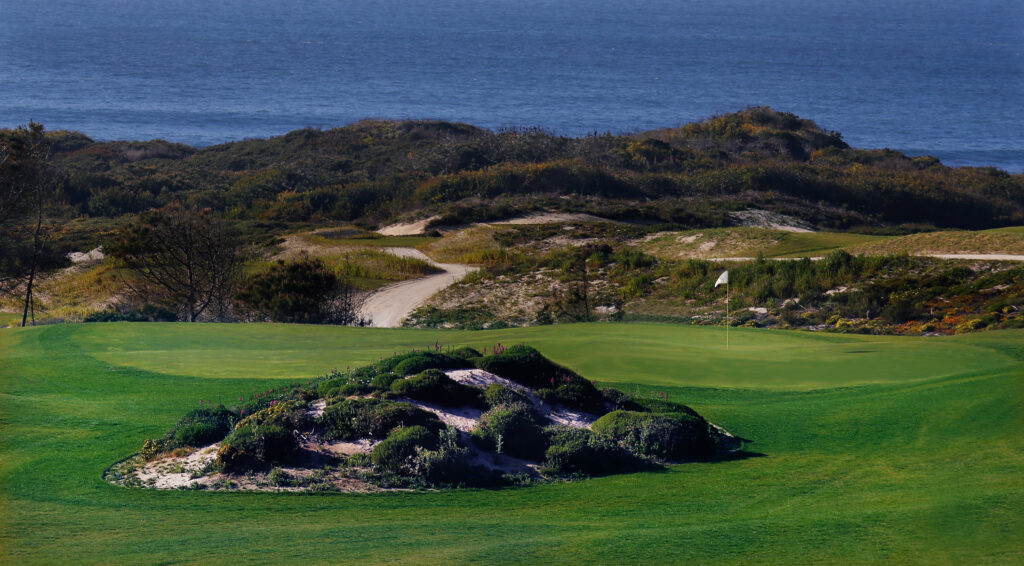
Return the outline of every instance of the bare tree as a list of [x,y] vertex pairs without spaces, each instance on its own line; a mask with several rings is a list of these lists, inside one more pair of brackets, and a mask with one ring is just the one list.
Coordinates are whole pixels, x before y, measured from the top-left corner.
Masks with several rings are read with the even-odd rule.
[[144,300],[176,310],[185,321],[193,322],[227,304],[237,291],[244,257],[241,243],[223,220],[207,209],[194,210],[175,202],[162,208],[143,213],[121,231],[110,251],[112,256],[120,260],[133,276],[125,279],[126,284]]
[[56,265],[58,261],[49,245],[48,228],[44,223],[47,207],[53,202],[54,190],[60,175],[50,164],[51,144],[42,125],[33,122],[6,133],[0,140],[0,231],[3,235],[0,245],[0,291],[10,294],[24,292],[22,327],[27,324],[30,312],[33,320],[35,310],[34,287],[38,271]]

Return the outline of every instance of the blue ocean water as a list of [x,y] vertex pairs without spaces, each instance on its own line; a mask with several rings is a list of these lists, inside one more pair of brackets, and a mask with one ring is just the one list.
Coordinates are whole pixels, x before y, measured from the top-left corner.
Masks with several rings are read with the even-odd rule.
[[770,105],[817,121],[859,147],[888,147],[914,154],[933,154],[952,165],[992,165],[1016,172],[1024,170],[1024,6],[1020,0],[945,1],[941,0],[635,0],[300,0],[0,0],[0,127],[37,120],[51,129],[77,129],[99,139],[166,139],[198,145],[279,134],[302,126],[333,127],[367,117],[458,120],[486,127],[541,126],[563,134],[634,131],[677,125],[752,105]]

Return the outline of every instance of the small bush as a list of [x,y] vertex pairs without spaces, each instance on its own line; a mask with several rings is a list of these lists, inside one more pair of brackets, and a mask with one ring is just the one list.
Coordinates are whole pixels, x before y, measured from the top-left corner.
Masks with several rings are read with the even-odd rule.
[[619,410],[623,410],[645,412],[646,408],[636,401],[629,395],[616,389],[610,388],[603,388],[600,391],[602,397],[607,405],[610,406],[612,411]]
[[272,425],[279,426],[288,430],[307,429],[312,423],[310,417],[300,406],[296,401],[287,401],[282,403],[278,403],[267,408],[260,410],[245,418],[237,424],[236,428],[247,426]]
[[346,399],[327,406],[318,421],[327,431],[325,438],[329,440],[334,439],[351,440],[368,437],[384,438],[396,427],[422,426],[435,433],[444,428],[444,424],[432,413],[421,409],[411,404],[371,398],[366,399]]
[[164,448],[169,449],[186,446],[204,446],[223,439],[231,430],[233,425],[237,419],[237,415],[223,406],[216,408],[197,408],[187,413],[165,437]]
[[281,487],[292,485],[294,479],[286,471],[280,468],[273,468],[268,475],[268,481],[273,485]]
[[545,452],[544,474],[552,475],[569,475],[580,474],[597,476],[638,470],[645,466],[645,462],[638,458],[609,437],[596,434],[589,430],[564,427],[548,428],[549,446]]
[[397,429],[393,432],[383,441],[375,447],[372,453],[372,461],[374,465],[386,471],[395,473],[399,472],[416,453],[417,447],[430,450],[438,448],[438,436],[423,426],[412,426]]
[[451,379],[442,371],[438,369],[428,369],[413,377],[394,381],[391,386],[391,391],[395,393],[408,396],[419,400],[436,402],[446,406],[459,406],[468,405],[478,407],[483,407],[480,389],[461,384]]
[[196,447],[209,445],[224,438],[226,434],[221,428],[204,422],[195,422],[187,425],[177,430],[174,437],[174,445]]
[[518,345],[509,348],[500,353],[481,357],[475,360],[476,366],[482,369],[535,389],[554,386],[568,377],[575,379],[582,379],[572,371],[556,364],[545,358],[534,348],[522,345]]
[[568,377],[554,388],[537,389],[537,394],[544,402],[552,404],[558,404],[588,412],[600,414],[605,413],[605,401],[602,395],[592,383],[580,377]]
[[278,425],[247,425],[235,429],[224,441],[217,455],[217,462],[226,472],[235,472],[262,469],[276,463],[284,463],[290,461],[298,451],[298,442],[290,431]]
[[103,311],[94,312],[89,314],[84,317],[83,322],[173,322],[177,321],[178,317],[176,312],[157,306],[148,304],[138,310],[135,310],[123,308],[111,307]]
[[528,405],[531,403],[527,395],[517,390],[498,383],[491,383],[484,392],[484,397],[488,406],[492,408],[505,405],[521,404]]
[[483,414],[478,425],[471,433],[474,441],[486,448],[514,456],[538,461],[543,458],[546,447],[546,439],[541,428],[537,423],[531,407],[519,404],[502,406],[492,409]]
[[645,413],[620,410],[607,414],[596,421],[592,426],[593,431],[621,442],[636,454],[674,460],[704,457],[710,453],[713,448],[713,443],[708,430],[708,424],[703,418],[686,413]]
[[416,456],[414,465],[416,473],[432,484],[439,485],[459,485],[471,481],[471,470],[467,458],[468,450],[461,444],[459,431],[449,426],[440,432],[437,450],[420,450]]
[[[455,351],[450,354],[453,358],[464,361],[472,360],[481,357],[481,353],[475,349],[467,346],[465,346],[455,350]],[[460,368],[451,368],[455,370]]]

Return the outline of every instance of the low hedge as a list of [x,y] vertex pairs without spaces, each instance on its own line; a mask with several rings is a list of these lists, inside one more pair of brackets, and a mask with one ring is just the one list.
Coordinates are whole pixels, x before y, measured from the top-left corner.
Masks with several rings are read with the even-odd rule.
[[391,391],[397,394],[404,395],[422,401],[436,402],[446,406],[461,406],[468,405],[480,408],[484,407],[481,389],[461,384],[451,379],[442,371],[438,369],[428,369],[412,377],[396,380],[391,385]]
[[607,414],[596,421],[591,427],[593,431],[616,440],[637,454],[671,460],[689,459],[705,457],[713,451],[713,443],[709,430],[709,424],[702,418],[685,412],[665,413],[650,413],[618,410]]
[[395,428],[402,427],[423,426],[435,434],[445,427],[435,414],[419,408],[411,404],[373,398],[345,399],[327,406],[317,422],[326,429],[325,439],[330,440],[334,439],[351,440],[368,437],[384,438]]

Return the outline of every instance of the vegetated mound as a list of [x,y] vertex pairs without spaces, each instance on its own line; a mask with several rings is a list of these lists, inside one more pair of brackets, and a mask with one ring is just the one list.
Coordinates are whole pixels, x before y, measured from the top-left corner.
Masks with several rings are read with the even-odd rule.
[[203,406],[188,413],[162,438],[146,440],[139,452],[108,469],[107,480],[130,487],[214,489],[369,490],[392,488],[486,486],[542,481],[546,479],[604,475],[656,468],[668,462],[712,459],[737,451],[744,442],[707,421],[687,406],[661,398],[637,397],[611,388],[602,388],[523,344],[510,347],[498,344],[481,352],[471,348],[433,348],[394,355],[367,366],[333,372],[313,380],[239,398],[238,406]]

